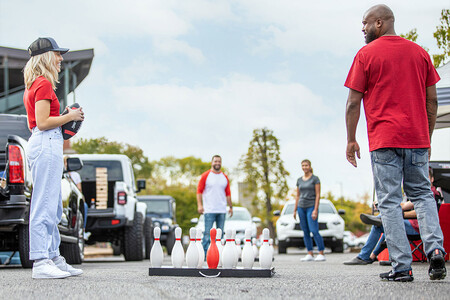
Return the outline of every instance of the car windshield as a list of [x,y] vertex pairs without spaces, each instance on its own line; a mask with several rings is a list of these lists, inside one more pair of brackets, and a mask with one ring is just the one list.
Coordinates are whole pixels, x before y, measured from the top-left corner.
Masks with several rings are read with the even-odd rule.
[[[330,203],[320,203],[319,206],[319,215],[320,213],[325,214],[335,214],[333,208]],[[294,203],[291,203],[287,204],[286,208],[283,213],[284,215],[293,214],[295,205]]]
[[[235,210],[233,211],[233,215],[230,219],[228,212],[226,215],[226,221],[251,221],[251,217],[250,213],[246,210]],[[199,218],[199,222],[204,222],[204,216],[202,213]]]
[[142,199],[138,200],[147,204],[147,214],[164,215],[169,215],[170,213],[170,201],[160,200],[140,200]]

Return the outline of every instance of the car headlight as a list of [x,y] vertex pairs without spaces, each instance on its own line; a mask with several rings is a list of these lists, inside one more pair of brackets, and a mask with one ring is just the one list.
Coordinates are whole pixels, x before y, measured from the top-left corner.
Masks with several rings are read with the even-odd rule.
[[169,226],[165,224],[166,225],[162,225],[161,228],[163,230],[169,230]]

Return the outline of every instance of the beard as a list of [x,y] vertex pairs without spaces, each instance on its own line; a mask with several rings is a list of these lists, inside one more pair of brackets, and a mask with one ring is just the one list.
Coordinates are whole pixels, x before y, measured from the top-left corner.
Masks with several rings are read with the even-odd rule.
[[221,167],[221,165],[219,164],[215,165],[214,164],[213,169],[216,171],[220,171]]
[[365,41],[367,45],[368,44],[376,39],[377,39],[376,33],[374,31],[370,31],[369,33],[368,31],[365,37]]

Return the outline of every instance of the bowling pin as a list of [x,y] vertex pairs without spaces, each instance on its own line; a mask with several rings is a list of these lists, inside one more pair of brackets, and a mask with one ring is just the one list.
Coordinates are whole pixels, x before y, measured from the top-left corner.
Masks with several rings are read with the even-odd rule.
[[252,247],[251,240],[251,230],[252,229],[248,228],[245,230],[245,234],[244,247],[243,247],[241,259],[244,269],[252,269],[254,262],[255,259],[254,254]]
[[239,257],[238,252],[236,245],[235,237],[236,235],[236,230],[234,229],[232,229],[232,243],[234,247],[233,246],[235,256],[234,257],[233,268],[235,268],[237,266]]
[[256,244],[256,240],[257,242],[256,238],[253,238],[252,241],[253,245],[252,247],[254,255],[255,260],[258,257],[259,253],[258,248]]
[[202,243],[202,230],[199,228],[197,228],[196,233],[196,243],[199,254],[197,268],[202,268],[205,260],[205,254],[204,249]]
[[181,268],[183,264],[184,260],[184,255],[185,255],[183,247],[181,243],[181,237],[182,231],[180,227],[175,228],[175,236],[176,240],[171,254],[172,265],[176,268]]
[[232,233],[231,229],[227,229],[225,234],[226,240],[225,246],[224,246],[222,254],[222,265],[224,269],[231,269],[233,266],[235,259],[235,246],[231,237],[232,237]]
[[219,262],[218,267],[221,267],[222,265],[222,255],[223,247],[221,241],[222,235],[222,231],[219,227],[217,230],[216,243],[217,246],[219,251]]
[[214,227],[210,231],[210,237],[212,242],[211,242],[207,252],[206,258],[208,267],[210,269],[217,269],[217,268],[219,261],[219,251],[216,242],[215,243],[217,231]]
[[269,244],[271,252],[272,257],[273,257],[274,251],[273,243],[273,239],[271,239],[273,238],[269,239]]
[[195,241],[196,239],[196,228],[190,228],[190,241],[186,254],[186,262],[188,267],[191,268],[196,268],[198,264],[198,249]]
[[242,254],[241,244],[241,240],[238,238],[236,238],[236,247],[238,255],[238,259],[239,261],[239,257],[240,259]]
[[154,243],[151,250],[150,257],[151,266],[154,268],[159,268],[162,266],[163,258],[163,251],[160,242],[160,237],[161,231],[160,227],[155,227],[154,230]]
[[270,269],[272,264],[272,255],[269,244],[269,229],[264,227],[263,232],[263,243],[259,251],[259,263],[261,268],[264,269]]

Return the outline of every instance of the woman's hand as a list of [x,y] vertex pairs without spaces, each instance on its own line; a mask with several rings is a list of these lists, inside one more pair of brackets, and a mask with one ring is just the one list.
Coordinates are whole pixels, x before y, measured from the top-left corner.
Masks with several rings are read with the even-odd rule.
[[70,107],[66,107],[67,111],[68,109],[68,114],[71,120],[74,121],[83,121],[84,119],[84,111],[83,113],[81,106],[80,108],[72,109],[68,108]]
[[313,220],[316,220],[318,216],[318,212],[315,208],[312,212],[312,215],[311,216]]
[[296,219],[297,209],[295,209],[293,214],[293,218]]

